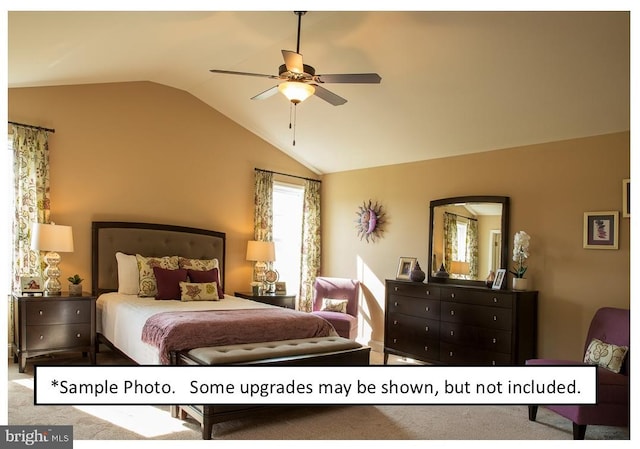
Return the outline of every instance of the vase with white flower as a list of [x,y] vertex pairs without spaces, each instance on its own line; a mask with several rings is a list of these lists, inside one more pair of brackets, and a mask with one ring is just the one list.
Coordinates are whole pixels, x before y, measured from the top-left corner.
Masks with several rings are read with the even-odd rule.
[[514,266],[510,273],[514,275],[513,282],[513,290],[526,290],[528,286],[527,281],[524,277],[528,267],[524,264],[529,255],[530,236],[524,231],[519,231],[514,235],[513,256]]

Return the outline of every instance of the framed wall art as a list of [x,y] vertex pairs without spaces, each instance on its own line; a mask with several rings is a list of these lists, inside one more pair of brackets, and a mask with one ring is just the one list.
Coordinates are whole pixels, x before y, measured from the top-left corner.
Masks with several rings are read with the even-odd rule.
[[400,257],[397,272],[396,279],[403,280],[409,280],[411,271],[413,270],[417,262],[417,258],[411,257]]
[[622,217],[626,218],[630,218],[630,209],[631,205],[630,198],[630,179],[624,179],[622,185]]
[[583,248],[590,249],[618,249],[618,211],[602,211],[598,212],[584,212],[583,237]]

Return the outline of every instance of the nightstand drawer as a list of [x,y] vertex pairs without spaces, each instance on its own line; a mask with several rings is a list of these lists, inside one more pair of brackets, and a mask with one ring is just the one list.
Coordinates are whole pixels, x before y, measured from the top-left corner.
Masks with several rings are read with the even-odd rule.
[[28,325],[60,324],[81,323],[90,323],[91,319],[91,302],[86,300],[70,301],[60,301],[44,299],[36,302],[30,302],[26,304],[26,318]]
[[91,345],[91,333],[92,325],[88,324],[43,325],[27,326],[26,341],[27,350],[31,351],[43,349],[57,349]]

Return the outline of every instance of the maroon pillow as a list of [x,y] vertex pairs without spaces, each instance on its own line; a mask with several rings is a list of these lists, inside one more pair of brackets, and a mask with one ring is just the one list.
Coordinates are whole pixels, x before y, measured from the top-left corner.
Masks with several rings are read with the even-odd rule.
[[191,282],[196,283],[201,283],[216,282],[217,286],[218,293],[219,299],[224,299],[224,292],[220,283],[219,276],[219,272],[218,268],[213,268],[212,270],[208,270],[204,271],[188,269],[188,276]]
[[179,283],[187,281],[187,269],[166,269],[158,267],[153,267],[154,274],[157,282],[157,290],[158,292],[155,297],[156,300],[168,300],[172,299],[179,300],[181,299],[181,292]]

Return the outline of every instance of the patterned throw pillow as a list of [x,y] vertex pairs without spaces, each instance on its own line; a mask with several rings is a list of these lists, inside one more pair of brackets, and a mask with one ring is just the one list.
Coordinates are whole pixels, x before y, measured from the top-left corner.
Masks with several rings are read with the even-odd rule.
[[215,300],[219,300],[216,282],[201,283],[180,282],[181,301]]
[[330,311],[334,312],[347,313],[347,308],[348,300],[344,299],[323,298],[323,302],[321,310],[324,311]]
[[179,268],[186,269],[202,271],[207,271],[211,270],[215,268],[219,268],[219,263],[218,259],[194,259],[178,257]]
[[603,342],[598,339],[593,339],[590,343],[585,353],[584,362],[587,363],[600,366],[609,370],[615,373],[619,373],[629,348],[625,346],[619,346]]
[[157,287],[157,282],[153,271],[153,267],[157,267],[167,269],[178,269],[178,256],[148,257],[136,254],[139,274],[139,289],[138,296],[143,297],[154,297],[158,294]]
[[224,291],[221,285],[219,277],[219,268],[215,268],[210,270],[196,270],[188,269],[188,275],[190,282],[197,283],[202,283],[215,282],[217,285],[217,290],[219,299],[224,299]]

